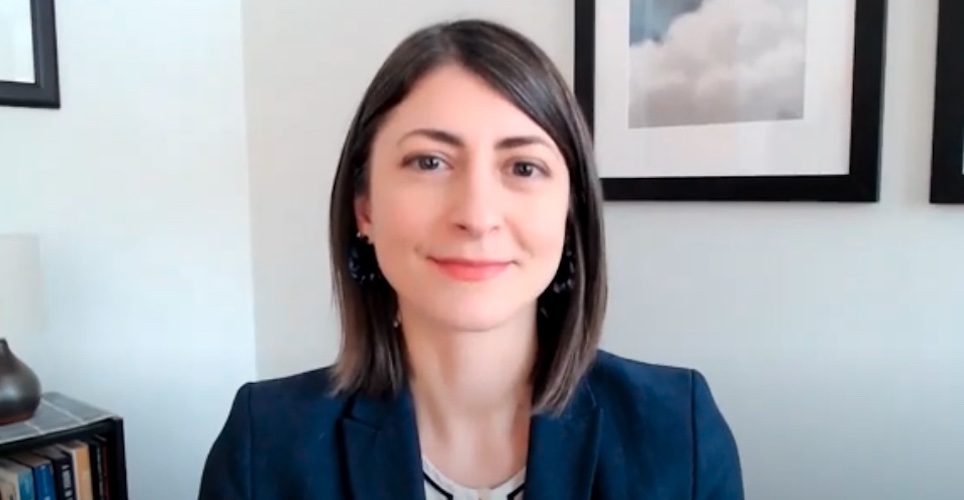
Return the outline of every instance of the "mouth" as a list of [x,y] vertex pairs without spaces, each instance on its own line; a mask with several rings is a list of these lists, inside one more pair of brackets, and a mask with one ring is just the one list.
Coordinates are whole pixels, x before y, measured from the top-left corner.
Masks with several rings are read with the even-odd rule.
[[429,258],[430,261],[445,274],[449,277],[459,281],[474,282],[482,281],[494,278],[500,274],[512,264],[512,261],[494,260],[480,260],[449,258]]

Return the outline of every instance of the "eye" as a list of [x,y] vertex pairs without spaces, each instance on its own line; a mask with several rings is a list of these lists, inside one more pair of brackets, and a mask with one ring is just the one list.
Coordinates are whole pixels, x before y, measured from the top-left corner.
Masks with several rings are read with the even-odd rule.
[[442,161],[440,157],[434,156],[420,156],[415,158],[415,166],[422,170],[436,170],[442,166]]
[[444,160],[436,156],[426,155],[418,155],[406,159],[404,163],[407,166],[411,166],[417,168],[418,170],[431,171],[436,170],[444,166]]
[[541,172],[540,167],[532,163],[528,162],[520,161],[512,164],[512,173],[517,176],[524,177],[531,177]]

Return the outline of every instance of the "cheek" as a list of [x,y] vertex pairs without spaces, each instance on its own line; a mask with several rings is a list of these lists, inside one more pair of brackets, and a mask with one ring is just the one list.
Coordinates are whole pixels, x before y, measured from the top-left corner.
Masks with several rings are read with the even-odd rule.
[[379,254],[386,259],[391,259],[418,246],[418,242],[431,227],[434,216],[431,209],[438,204],[417,190],[398,188],[398,182],[391,179],[373,180],[371,195],[371,212],[372,232]]
[[557,200],[547,203],[541,203],[539,207],[531,207],[523,216],[521,226],[525,235],[524,243],[535,258],[545,263],[546,270],[554,273],[565,243],[568,211],[568,205],[566,201]]
[[407,218],[412,216],[404,209],[411,204],[400,190],[392,189],[392,182],[388,165],[382,165],[383,160],[377,158],[369,174],[369,189],[370,211],[373,234],[376,238],[394,238],[393,233],[398,232],[400,224],[404,225]]
[[565,243],[566,221],[565,217],[551,220],[541,219],[533,223],[530,228],[529,233],[531,236],[531,244],[533,252],[537,254],[539,258],[554,259],[562,252]]

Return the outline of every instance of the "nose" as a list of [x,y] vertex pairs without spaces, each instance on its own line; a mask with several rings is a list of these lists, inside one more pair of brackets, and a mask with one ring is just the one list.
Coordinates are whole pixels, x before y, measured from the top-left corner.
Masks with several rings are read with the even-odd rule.
[[453,180],[453,188],[450,193],[450,208],[449,213],[452,224],[459,230],[476,237],[498,230],[503,224],[503,190],[499,179],[494,169],[490,166],[478,162],[460,170]]

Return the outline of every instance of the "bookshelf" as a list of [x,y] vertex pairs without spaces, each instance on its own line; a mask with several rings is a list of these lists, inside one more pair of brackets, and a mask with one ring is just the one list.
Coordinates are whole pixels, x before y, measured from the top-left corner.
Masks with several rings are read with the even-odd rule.
[[[31,498],[38,500],[67,498],[73,500],[128,500],[123,419],[117,415],[57,392],[45,392],[34,416],[28,420],[0,427],[0,489],[0,500]],[[3,483],[18,481],[20,490],[32,487],[35,495],[13,495]],[[66,490],[74,491],[65,495]]]

